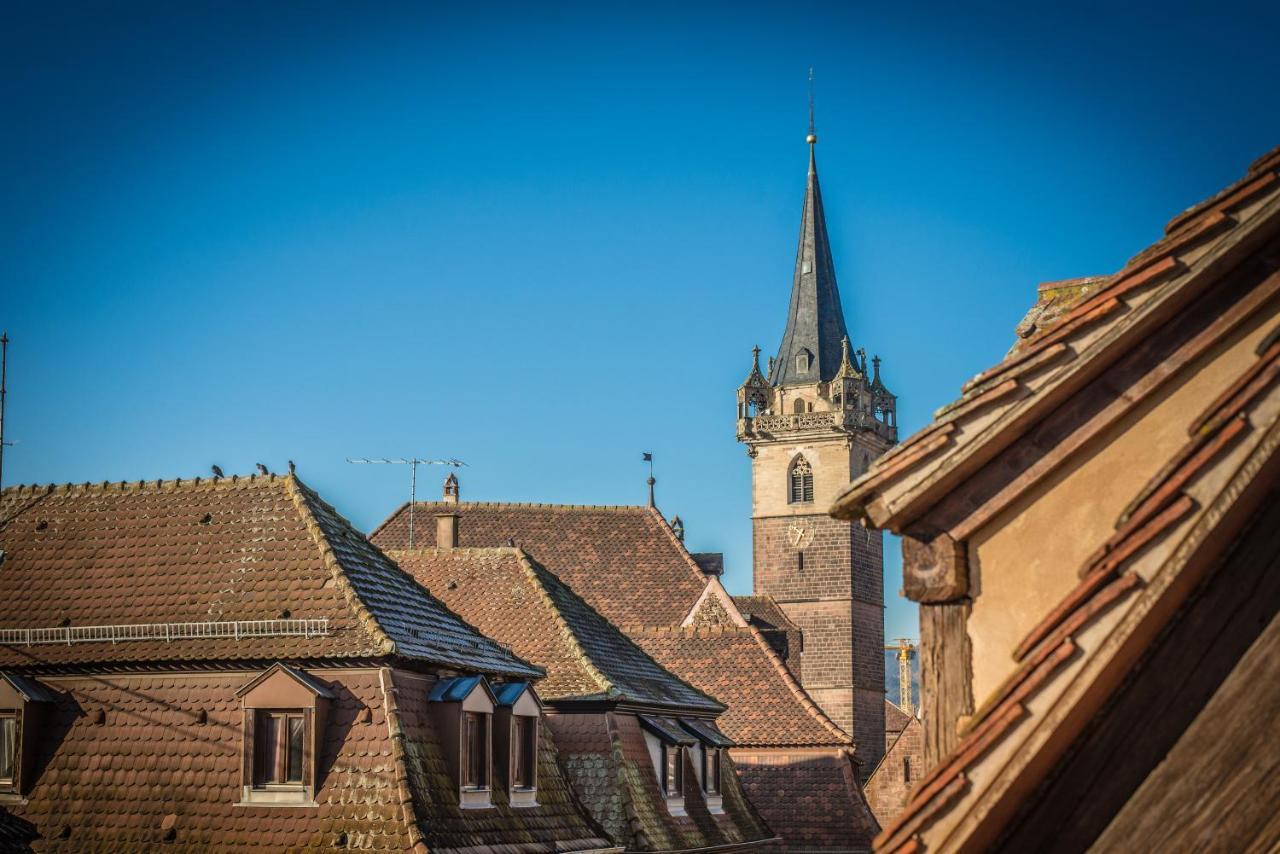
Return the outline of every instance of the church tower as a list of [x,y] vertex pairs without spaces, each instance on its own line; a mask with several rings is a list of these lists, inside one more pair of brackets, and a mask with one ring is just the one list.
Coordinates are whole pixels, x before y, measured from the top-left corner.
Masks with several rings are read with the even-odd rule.
[[897,442],[895,398],[880,379],[880,358],[872,358],[869,373],[865,349],[850,346],[829,244],[816,165],[816,137],[810,127],[807,186],[789,308],[780,348],[762,373],[756,346],[751,371],[738,391],[737,437],[746,445],[753,467],[752,505],[754,593],[776,598],[788,617],[802,629],[801,684],[828,715],[855,738],[864,781],[884,753],[884,659],[882,534],[857,523],[837,521],[826,514],[840,489],[867,470],[869,463]]

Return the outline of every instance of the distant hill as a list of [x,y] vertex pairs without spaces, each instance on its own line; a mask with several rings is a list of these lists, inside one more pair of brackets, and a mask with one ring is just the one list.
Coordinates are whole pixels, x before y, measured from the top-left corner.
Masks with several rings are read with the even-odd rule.
[[[886,698],[895,704],[900,703],[899,688],[899,668],[896,650],[885,650],[885,674]],[[912,687],[913,697],[917,705],[919,704],[919,660],[918,655],[913,653],[911,664],[912,670]]]

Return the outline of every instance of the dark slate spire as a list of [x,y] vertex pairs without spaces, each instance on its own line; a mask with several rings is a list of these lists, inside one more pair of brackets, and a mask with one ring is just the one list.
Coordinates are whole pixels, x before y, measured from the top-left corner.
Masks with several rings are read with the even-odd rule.
[[841,365],[842,341],[847,334],[825,222],[815,158],[816,136],[813,132],[811,115],[809,168],[796,263],[787,322],[770,382],[776,386],[828,381],[834,377]]

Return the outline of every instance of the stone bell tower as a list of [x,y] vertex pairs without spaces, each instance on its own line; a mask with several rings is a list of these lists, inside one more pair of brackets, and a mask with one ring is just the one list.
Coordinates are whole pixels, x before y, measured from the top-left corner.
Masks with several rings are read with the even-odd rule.
[[867,470],[870,462],[897,442],[895,398],[880,380],[880,358],[872,359],[869,373],[865,350],[850,347],[827,234],[815,158],[816,136],[810,131],[807,185],[788,316],[776,359],[770,359],[767,374],[761,371],[757,346],[750,373],[738,391],[737,438],[746,445],[753,467],[752,505],[754,593],[773,596],[802,631],[801,683],[826,714],[854,737],[864,779],[876,765],[884,750],[883,557],[881,532],[831,518],[827,512],[840,489]]

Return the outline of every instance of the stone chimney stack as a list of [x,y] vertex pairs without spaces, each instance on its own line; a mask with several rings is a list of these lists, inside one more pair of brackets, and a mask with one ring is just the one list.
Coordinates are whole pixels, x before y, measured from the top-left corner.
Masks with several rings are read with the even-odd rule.
[[460,515],[456,513],[440,513],[435,516],[437,525],[436,538],[436,547],[442,549],[452,549],[458,547],[458,536]]
[[443,487],[443,503],[455,505],[459,503],[460,490],[459,481],[455,473],[450,473],[445,479]]

